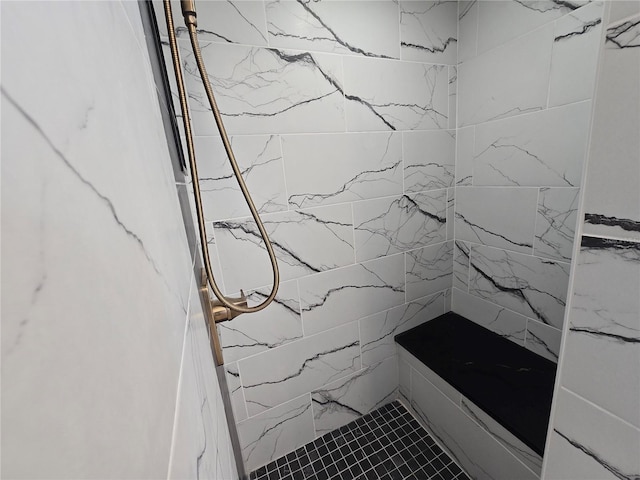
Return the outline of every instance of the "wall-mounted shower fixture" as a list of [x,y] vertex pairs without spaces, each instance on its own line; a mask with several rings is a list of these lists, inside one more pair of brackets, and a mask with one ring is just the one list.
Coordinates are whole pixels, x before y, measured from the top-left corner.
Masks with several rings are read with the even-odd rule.
[[[193,52],[207,97],[228,158],[240,188],[267,249],[273,272],[273,284],[271,292],[265,300],[257,306],[249,307],[243,291],[239,298],[226,298],[217,285],[212,271],[206,235],[205,223],[190,119],[174,27],[170,0],[164,0],[164,8],[175,76],[177,84],[186,137],[187,150],[192,178],[201,249],[204,266],[202,270],[200,291],[211,334],[212,347],[218,364],[223,364],[222,351],[215,323],[230,320],[243,313],[252,313],[262,310],[272,302],[277,292],[279,283],[279,272],[275,254],[267,233],[244,181],[230,144],[205,67],[197,37],[197,19],[194,0],[181,0],[182,13],[189,35]],[[211,298],[210,287],[217,300]]]

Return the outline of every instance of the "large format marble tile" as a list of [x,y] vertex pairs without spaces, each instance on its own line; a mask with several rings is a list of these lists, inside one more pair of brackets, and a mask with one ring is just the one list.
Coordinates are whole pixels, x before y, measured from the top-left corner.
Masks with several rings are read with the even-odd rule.
[[[258,312],[237,317],[230,321],[218,324],[218,328],[224,353],[225,364],[253,355],[262,351],[272,349],[303,337],[297,281],[280,282],[277,295],[269,306]],[[270,287],[247,293],[249,306],[257,305],[266,299],[271,291]]]
[[248,358],[238,362],[241,375],[248,412],[250,416],[255,415],[310,391],[360,370],[361,364],[357,321],[346,325],[290,343],[281,347]]
[[[419,375],[430,382],[434,386],[452,402],[459,406],[462,396],[457,390],[420,360],[406,350],[406,349],[399,345],[397,346],[399,360],[406,363],[409,367],[409,378],[406,385],[411,385],[411,377]],[[412,397],[408,397],[409,405]]]
[[405,284],[404,255],[398,254],[336,270],[306,277],[299,280],[301,302],[304,330],[307,335],[329,329],[396,306],[405,302]]
[[358,2],[348,1],[314,2],[279,0],[267,0],[265,4],[270,46],[300,50],[319,51],[351,55],[359,55],[373,57],[399,58],[399,39],[398,8],[396,3],[388,0],[380,1],[362,1]]
[[356,258],[358,262],[409,250],[436,243],[446,240],[446,199],[447,191],[445,189],[422,193],[355,202],[353,206]]
[[455,194],[456,188],[452,187],[447,189],[446,219],[446,240],[453,240],[455,235],[454,222],[455,224]]
[[446,447],[453,457],[469,474],[472,478],[484,480],[497,479],[512,479],[533,480],[538,478],[537,474],[527,468],[508,451],[496,438],[468,416],[455,404],[426,379],[414,370],[411,379],[411,406],[420,419],[434,436],[438,440]]
[[558,361],[561,343],[562,331],[553,327],[541,323],[528,318],[527,325],[527,330],[526,334],[525,347],[535,353],[557,363]]
[[404,192],[417,192],[452,187],[454,182],[456,147],[455,131],[435,131],[403,132],[404,187]]
[[398,366],[398,360],[396,356],[392,356],[379,363],[374,364],[349,376],[332,383],[312,392],[312,404],[316,437],[321,436],[354,420],[396,399],[399,381]]
[[[640,302],[638,295],[640,288],[640,244],[629,242],[583,237],[574,280],[574,294],[569,320],[569,331],[563,355],[563,382],[566,387],[601,406],[621,418],[640,428],[640,411],[637,406],[640,395],[640,370],[636,368],[640,361]],[[619,368],[626,364],[630,368]]]
[[549,106],[566,104],[592,98],[594,94],[597,64],[602,32],[602,17],[604,10],[604,2],[594,2],[563,17],[555,23],[549,94]]
[[314,440],[313,416],[310,396],[308,393],[237,424],[238,433],[243,457],[247,471],[252,471],[292,451],[298,447]]
[[[320,53],[292,52],[274,49],[202,42],[202,53],[219,108],[229,134],[287,133],[344,131],[344,103],[341,58],[333,55]],[[194,135],[216,135],[217,131],[193,55],[189,54],[183,56],[186,89],[188,89]]]
[[[549,25],[500,47],[485,53],[463,63],[458,68],[458,125],[465,126],[546,108],[547,98],[553,28]],[[480,2],[481,10],[483,5],[494,2]],[[505,2],[496,2],[501,9]]]
[[424,130],[448,128],[448,70],[446,66],[379,59],[343,57],[347,124],[348,131],[393,130]]
[[539,190],[531,188],[520,188],[462,187],[457,189],[456,196],[455,227],[456,237],[462,240],[504,248],[514,251],[526,253],[531,253],[533,248],[537,195]]
[[562,330],[569,275],[569,265],[493,248],[475,245],[471,247],[469,292],[475,295]]
[[640,0],[631,0],[629,1],[621,1],[611,2],[611,6],[609,18],[609,22],[617,22],[621,20],[627,19],[629,17],[640,15]]
[[235,424],[248,418],[248,412],[247,412],[243,389],[237,362],[230,363],[226,363],[222,368],[224,368],[233,413]]
[[475,135],[475,126],[468,127],[457,129],[456,144],[455,181],[455,186],[471,186],[473,182],[474,155]]
[[514,312],[489,301],[484,300],[461,290],[453,289],[453,297],[452,310],[456,313],[519,345],[524,345],[527,322],[527,318]]
[[582,5],[586,4],[591,0],[555,1],[557,0],[511,1],[507,2],[498,0],[479,1],[478,52],[479,53],[486,51],[531,31],[538,27],[574,11]]
[[[276,135],[264,136],[240,136],[230,138],[234,154],[257,209],[260,214],[288,210],[286,194],[280,138]],[[195,137],[194,140],[203,206],[206,220],[218,220],[249,216],[250,212],[233,173],[221,140],[219,136],[211,137]]]
[[476,126],[473,168],[473,185],[524,186],[546,186],[575,187],[580,186],[583,165],[585,160],[589,130],[591,105],[589,101],[577,104]]
[[324,204],[336,203],[403,194],[402,149],[401,135],[396,133],[359,133],[355,134],[308,135],[283,136],[282,141],[289,203],[293,207],[301,208]]
[[464,291],[468,291],[470,265],[469,267],[470,245],[457,239],[454,243],[453,262],[453,278],[452,287]]
[[[300,211],[283,212],[261,216],[277,257],[282,280],[288,280],[354,263],[352,215],[350,205],[341,204]],[[271,284],[273,277],[271,267],[263,241],[255,223],[251,217],[237,220],[218,221],[213,224],[226,289],[229,294],[260,287]]]
[[[242,0],[226,1],[203,1],[197,3],[198,27],[197,26],[198,35],[200,42],[209,41],[223,43],[237,43],[250,45],[267,46],[267,38],[265,22],[265,9],[262,1]],[[184,25],[179,2],[171,1],[177,38],[188,38],[188,34]],[[167,29],[164,13],[163,2],[159,0],[153,0],[160,36],[167,37]]]
[[417,61],[421,62],[453,65],[457,64],[457,24],[458,6],[456,1],[400,1],[400,36],[403,60]]
[[576,225],[580,190],[576,188],[542,188],[539,193],[534,246],[534,254],[540,256],[568,262],[572,260],[574,238]]
[[557,403],[547,456],[544,477],[550,480],[609,480],[629,478],[637,478],[640,473],[640,457],[637,453],[640,449],[640,430],[624,422],[578,397],[571,392],[562,388],[557,395]]
[[359,322],[362,358],[362,364],[367,365],[373,365],[395,354],[396,350],[395,336],[416,326],[443,314],[444,310],[444,296],[442,292],[437,294],[422,298],[406,304],[363,318]]
[[621,21],[608,27],[596,97],[588,174],[586,184],[584,207],[585,213],[584,234],[597,235],[640,241],[640,150],[640,107],[640,42],[640,16]]
[[457,66],[449,66],[449,111],[448,128],[455,129],[457,125]]
[[476,0],[460,0],[458,3],[458,62],[461,63],[473,58],[477,55],[478,19],[479,2]]
[[452,284],[453,258],[453,240],[439,244],[433,245],[410,251],[405,254],[406,272],[406,296],[408,301],[438,292],[451,288]]

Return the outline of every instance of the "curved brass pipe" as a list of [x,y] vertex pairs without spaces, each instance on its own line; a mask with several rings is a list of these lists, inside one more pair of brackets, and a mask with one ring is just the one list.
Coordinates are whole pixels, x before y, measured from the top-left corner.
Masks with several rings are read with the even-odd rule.
[[175,75],[177,83],[186,137],[188,155],[192,179],[201,247],[206,278],[219,302],[220,311],[213,311],[216,321],[228,320],[242,313],[252,313],[262,310],[272,302],[276,295],[279,284],[279,272],[275,254],[267,233],[244,181],[232,150],[213,92],[202,57],[197,37],[195,5],[193,1],[183,1],[182,8],[192,47],[196,61],[209,102],[227,155],[240,188],[258,228],[266,247],[273,270],[273,285],[270,295],[260,304],[253,307],[246,306],[246,298],[230,299],[224,296],[217,285],[212,271],[206,236],[205,223],[191,127],[191,122],[188,109],[183,77],[179,59],[177,42],[174,27],[170,0],[164,0],[164,7]]

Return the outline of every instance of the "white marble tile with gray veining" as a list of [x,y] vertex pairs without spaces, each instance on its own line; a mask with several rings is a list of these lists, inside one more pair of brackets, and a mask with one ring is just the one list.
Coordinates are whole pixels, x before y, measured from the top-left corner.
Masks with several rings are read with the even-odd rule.
[[448,241],[440,244],[432,245],[415,250],[410,251],[405,253],[406,273],[406,296],[408,301],[445,290],[451,287],[452,283],[453,259],[453,241]]
[[594,93],[598,55],[602,34],[602,16],[604,12],[604,2],[593,2],[587,6],[576,10],[556,21],[554,29],[554,38],[549,91],[549,106],[561,105],[592,98]]
[[455,178],[455,186],[471,186],[473,183],[475,132],[476,126],[461,128],[457,130],[456,147]]
[[527,330],[525,343],[525,347],[533,352],[550,360],[556,363],[558,362],[562,332],[555,328],[541,323],[531,319],[527,321]]
[[398,354],[399,374],[399,383],[398,392],[401,399],[406,402],[407,405],[410,404],[411,378],[411,368],[409,364]]
[[[553,29],[551,24],[506,44],[482,54],[459,65],[458,70],[458,126],[465,126],[512,116],[544,109],[547,105],[547,99]],[[511,3],[501,2],[479,2],[481,11],[484,4],[495,3],[500,8]]]
[[446,219],[447,223],[446,226],[446,236],[447,240],[453,240],[454,238],[455,207],[455,188],[447,188],[447,196]]
[[[234,137],[230,139],[233,151],[238,162],[243,177],[260,214],[287,210],[288,206],[285,189],[282,155],[279,136],[275,135],[266,136],[246,136]],[[231,168],[220,137],[195,137],[194,140],[203,206],[206,220],[210,221],[248,216],[250,213]]]
[[569,276],[569,265],[484,246],[471,246],[469,293],[480,297],[519,313],[560,329],[562,329]]
[[567,262],[571,261],[573,250],[573,244],[577,220],[577,214],[580,190],[576,188],[541,188],[539,193],[534,246],[534,254],[540,256]]
[[352,2],[348,1],[317,2],[278,0],[267,0],[265,6],[270,46],[300,50],[319,51],[341,54],[388,58],[399,58],[400,52],[398,43],[399,31],[397,3],[388,0]]
[[403,60],[452,65],[457,64],[457,1],[399,1],[400,13],[400,26],[401,54]]
[[452,286],[463,291],[468,291],[469,279],[469,266],[470,246],[465,242],[458,240],[454,241],[453,266],[452,276],[453,281]]
[[454,182],[456,145],[455,131],[448,130],[446,131],[435,131],[403,132],[404,179],[404,192],[418,192],[452,187]]
[[[271,304],[263,310],[249,315],[242,315],[230,321],[218,324],[218,328],[224,353],[225,363],[235,361],[253,355],[262,351],[275,348],[303,337],[297,281],[289,281],[281,282],[276,296]],[[271,287],[247,292],[249,306],[254,306],[264,301],[270,293]]]
[[456,237],[466,241],[498,247],[524,253],[532,253],[533,245],[538,189],[531,188],[463,187],[459,187],[456,193],[455,227]]
[[590,121],[591,102],[584,102],[576,104],[476,126],[473,168],[473,185],[512,186],[543,186],[576,187],[580,186],[583,166],[585,160]]
[[[288,280],[354,263],[352,215],[350,205],[342,204],[304,210],[262,215],[262,220],[277,257],[282,280]],[[255,223],[252,218],[213,222],[226,290],[230,293],[271,285],[272,280],[272,271],[263,241]]]
[[457,124],[457,66],[449,66],[449,117],[448,128],[452,129],[456,128]]
[[487,301],[458,289],[454,287],[453,298],[453,303],[452,307],[454,312],[521,346],[525,344],[525,335],[528,318],[489,301]]
[[397,356],[392,356],[379,363],[373,364],[354,374],[311,392],[315,431],[317,437],[321,436],[350,422],[396,399],[399,384],[398,361]]
[[360,370],[361,366],[360,347],[357,321],[349,324],[302,339],[239,361],[239,365],[248,413],[252,416]]
[[406,195],[357,202],[353,204],[356,255],[356,261],[363,261],[413,249],[426,245],[437,243],[446,240],[446,197],[447,191],[443,189],[429,192]]
[[[202,54],[208,69],[208,73],[228,134],[261,134],[344,131],[344,103],[342,73],[342,63],[340,57],[323,53],[293,52],[275,49],[201,42]],[[194,135],[218,135],[193,54],[188,54],[183,57],[184,62],[185,82],[189,95]]]
[[283,136],[282,141],[289,204],[294,208],[303,208],[323,204],[337,203],[403,194],[402,142],[400,133],[383,133],[369,133]]
[[426,64],[379,59],[352,57],[343,57],[347,126],[347,131],[396,130],[426,130],[448,128],[448,68],[443,65]]
[[466,1],[460,0],[458,3],[458,62],[461,63],[477,56],[478,17],[479,3],[477,0]]
[[286,403],[237,424],[238,434],[243,457],[247,470],[252,471],[309,442],[313,441],[315,437],[310,394],[307,393]]
[[235,422],[237,423],[245,420],[248,416],[243,393],[241,380],[237,362],[230,362],[232,363],[227,363],[223,366],[226,376],[227,386],[229,393]]
[[640,302],[637,295],[640,290],[640,243],[584,237],[577,264],[567,338],[563,355],[563,383],[568,388],[640,428],[640,413],[637,402],[640,397],[640,370],[636,368],[620,369],[621,365],[637,365],[640,358]]
[[394,336],[415,327],[444,313],[444,295],[440,292],[382,312],[360,319],[360,330],[362,361],[363,365],[372,365],[396,354],[396,347]]
[[307,335],[329,329],[390,308],[405,303],[405,283],[404,254],[398,254],[335,270],[306,277],[299,280],[302,313],[304,330]]

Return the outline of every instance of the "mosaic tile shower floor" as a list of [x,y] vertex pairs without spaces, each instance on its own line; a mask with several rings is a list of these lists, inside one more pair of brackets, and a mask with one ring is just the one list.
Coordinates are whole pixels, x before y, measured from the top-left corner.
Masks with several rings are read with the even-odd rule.
[[429,434],[415,419],[400,402],[394,401],[286,455],[251,473],[250,480],[333,480],[469,480],[469,478],[453,460],[440,448]]

